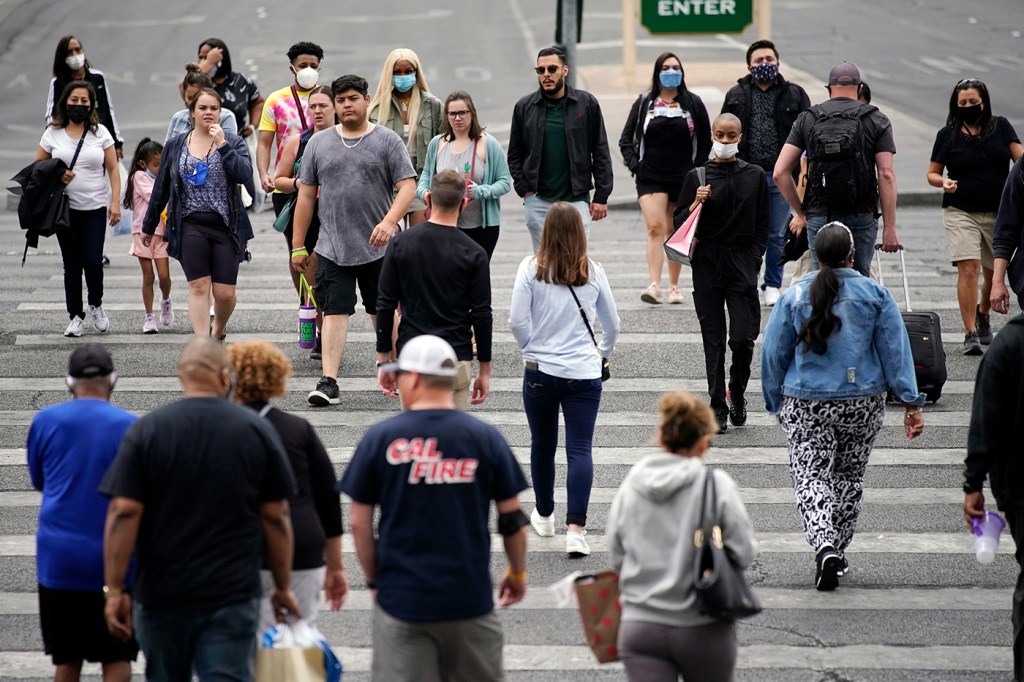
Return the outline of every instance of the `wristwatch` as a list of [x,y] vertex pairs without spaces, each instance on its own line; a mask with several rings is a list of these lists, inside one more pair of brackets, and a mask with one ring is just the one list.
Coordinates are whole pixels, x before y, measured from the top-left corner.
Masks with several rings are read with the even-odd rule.
[[121,588],[112,588],[106,585],[104,585],[102,589],[103,595],[105,600],[118,597],[124,595],[124,590]]

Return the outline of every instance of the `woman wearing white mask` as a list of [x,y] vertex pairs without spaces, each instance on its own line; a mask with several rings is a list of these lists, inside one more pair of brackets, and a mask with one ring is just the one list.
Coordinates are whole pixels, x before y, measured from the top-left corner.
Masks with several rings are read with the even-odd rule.
[[56,48],[49,91],[46,105],[45,118],[48,124],[52,123],[57,112],[59,96],[70,82],[77,80],[91,82],[96,94],[95,109],[99,118],[99,123],[105,127],[113,139],[117,160],[123,159],[123,139],[118,128],[109,91],[103,73],[91,67],[85,55],[82,42],[72,35],[61,37]]
[[[377,88],[369,106],[368,115],[370,121],[389,128],[401,136],[406,146],[418,177],[422,175],[428,145],[433,138],[441,133],[444,128],[445,115],[443,103],[430,92],[417,54],[408,48],[399,48],[392,51],[385,61]],[[413,201],[407,215],[408,227],[424,222],[425,202],[418,198]]]
[[[745,394],[756,340],[760,327],[760,305],[757,288],[758,275],[767,245],[770,226],[768,186],[762,168],[737,159],[738,145],[743,132],[740,120],[732,114],[720,114],[712,125],[712,159],[707,163],[705,183],[701,186],[695,169],[685,177],[674,224],[680,225],[698,205],[703,204],[697,231],[698,245],[692,262],[694,303],[702,334],[711,407],[714,411],[721,431],[726,432],[730,419],[735,426],[743,425],[747,418]],[[732,352],[727,391],[725,372],[726,329],[725,308],[729,314],[728,345]]]

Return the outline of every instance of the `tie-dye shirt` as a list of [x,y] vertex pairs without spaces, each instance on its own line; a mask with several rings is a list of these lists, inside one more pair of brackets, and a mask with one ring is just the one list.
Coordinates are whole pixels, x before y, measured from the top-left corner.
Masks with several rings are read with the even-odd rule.
[[[291,85],[273,92],[265,101],[261,119],[259,125],[259,130],[275,132],[277,150],[274,162],[274,169],[278,165],[282,152],[289,137],[303,131],[302,125],[292,92]],[[303,109],[307,127],[312,125],[308,109],[308,98],[310,91],[305,91],[297,88],[297,93]]]

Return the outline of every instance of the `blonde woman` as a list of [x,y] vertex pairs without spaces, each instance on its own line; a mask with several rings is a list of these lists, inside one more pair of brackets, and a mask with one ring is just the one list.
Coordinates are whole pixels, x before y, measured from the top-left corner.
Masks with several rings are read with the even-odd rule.
[[[399,48],[391,52],[386,59],[377,88],[369,106],[369,120],[392,130],[402,137],[418,177],[422,175],[428,143],[444,129],[444,114],[442,102],[430,92],[416,52],[406,48]],[[407,213],[408,227],[423,222],[426,205],[420,198],[416,198]]]

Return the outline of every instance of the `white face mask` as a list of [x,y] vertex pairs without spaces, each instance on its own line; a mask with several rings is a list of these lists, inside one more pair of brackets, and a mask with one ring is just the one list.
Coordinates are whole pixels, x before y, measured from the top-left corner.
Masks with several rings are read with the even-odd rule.
[[319,72],[315,69],[311,67],[307,67],[296,72],[296,82],[303,90],[309,90],[317,85],[319,77]]
[[65,61],[67,66],[73,71],[77,71],[83,67],[86,59],[84,53],[80,53],[76,55],[68,56]]
[[727,144],[717,141],[713,141],[712,153],[715,157],[723,159],[728,159],[737,155],[738,151],[738,143]]

